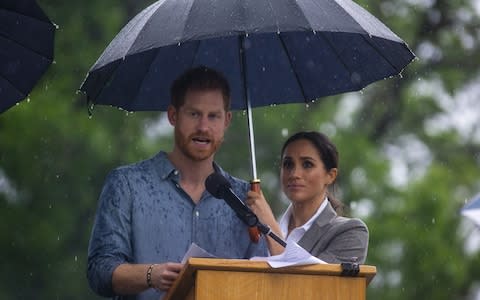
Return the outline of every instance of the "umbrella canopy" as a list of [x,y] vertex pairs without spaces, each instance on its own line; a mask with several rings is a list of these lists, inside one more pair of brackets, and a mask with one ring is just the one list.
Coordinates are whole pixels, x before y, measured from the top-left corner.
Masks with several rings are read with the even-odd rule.
[[461,210],[461,214],[471,219],[476,225],[480,226],[480,194],[478,194],[470,200]]
[[232,85],[232,109],[247,109],[246,99],[250,99],[252,107],[295,102],[309,102],[323,96],[358,90],[375,81],[398,74],[415,57],[405,43],[376,18],[350,0],[230,0],[226,1],[206,0],[162,0],[154,3],[142,11],[127,24],[109,45],[91,69],[81,88],[92,103],[113,105],[130,111],[165,110],[169,102],[169,86],[176,77],[191,66],[206,65],[224,73]]
[[54,34],[56,27],[49,19],[34,0],[2,0],[0,3],[0,114],[23,99],[27,97],[31,90],[53,61],[54,38]]
[[231,86],[232,96],[232,109],[247,109],[248,116],[253,176],[256,180],[256,172],[251,107],[298,102],[309,102],[323,96],[358,90],[375,81],[398,74],[415,57],[406,44],[382,23],[362,8],[350,0],[278,0],[274,1],[254,0],[162,0],[154,3],[135,16],[117,35],[90,70],[80,89],[85,92],[89,103],[113,105],[130,111],[165,110],[170,102],[169,88],[174,79],[189,68],[200,65],[211,67],[225,74]]

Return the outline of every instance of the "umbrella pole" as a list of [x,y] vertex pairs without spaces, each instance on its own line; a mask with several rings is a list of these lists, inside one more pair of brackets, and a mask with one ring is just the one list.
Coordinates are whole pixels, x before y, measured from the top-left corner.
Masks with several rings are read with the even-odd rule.
[[[260,181],[257,176],[256,161],[253,126],[253,122],[251,105],[249,97],[247,93],[247,116],[249,132],[249,138],[251,158],[251,162],[253,179],[250,182],[250,187],[252,191],[260,192],[261,188],[260,187]],[[258,243],[260,236],[260,230],[258,226],[249,227],[249,234],[252,241]]]
[[[250,182],[250,189],[253,191],[260,192],[260,181],[257,177],[256,160],[254,138],[253,123],[251,103],[249,94],[247,86],[247,78],[246,57],[245,48],[243,47],[244,43],[245,35],[239,35],[240,63],[242,70],[245,95],[247,112],[247,118],[249,133],[249,139],[251,160],[252,174],[253,178]],[[248,228],[250,238],[252,242],[258,243],[260,239],[261,234],[258,226],[254,226]]]
[[256,161],[255,147],[254,136],[253,124],[252,111],[250,99],[247,93],[247,118],[249,133],[250,155],[251,153],[251,162],[253,181],[259,181],[257,176]]
[[247,113],[247,120],[249,132],[249,140],[251,160],[251,164],[252,170],[251,168],[253,178],[252,183],[259,181],[257,177],[256,160],[254,137],[253,125],[252,110],[250,97],[249,92],[247,86],[247,77],[246,54],[246,49],[243,47],[244,45],[246,34],[242,34],[238,36],[239,40],[239,46],[240,52],[239,54],[241,73],[243,76],[243,84],[245,96]]

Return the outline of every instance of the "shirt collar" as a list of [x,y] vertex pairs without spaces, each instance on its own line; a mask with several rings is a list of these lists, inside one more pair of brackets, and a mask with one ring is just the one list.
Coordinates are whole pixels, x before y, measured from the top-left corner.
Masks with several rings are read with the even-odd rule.
[[[297,227],[297,229],[302,229],[304,233],[305,232],[311,227],[313,223],[324,210],[328,203],[328,199],[326,196],[324,200],[322,203],[315,213],[305,224],[300,227]],[[280,227],[281,230],[284,236],[287,236],[288,232],[288,228],[289,222],[293,209],[292,204],[290,204],[285,212],[281,218],[279,223]]]
[[[168,158],[168,154],[164,151],[160,151],[153,159],[154,163],[159,175],[162,180],[165,180],[170,177],[177,178],[178,178],[179,174],[179,172],[171,162]],[[224,176],[227,174],[225,172],[217,163],[213,162],[213,167],[216,173],[217,172],[218,172]]]
[[171,176],[178,176],[178,170],[176,170],[174,166],[168,158],[167,153],[163,151],[160,151],[153,159],[155,167],[161,179],[164,180]]

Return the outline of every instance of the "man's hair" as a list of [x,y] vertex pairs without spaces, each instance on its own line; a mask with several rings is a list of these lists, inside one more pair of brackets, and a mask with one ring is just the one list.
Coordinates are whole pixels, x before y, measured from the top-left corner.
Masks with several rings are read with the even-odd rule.
[[228,82],[222,73],[202,65],[188,70],[178,77],[172,84],[170,89],[171,97],[171,105],[177,109],[178,109],[184,104],[185,96],[188,91],[196,91],[219,90],[223,96],[225,112],[230,110],[230,88]]

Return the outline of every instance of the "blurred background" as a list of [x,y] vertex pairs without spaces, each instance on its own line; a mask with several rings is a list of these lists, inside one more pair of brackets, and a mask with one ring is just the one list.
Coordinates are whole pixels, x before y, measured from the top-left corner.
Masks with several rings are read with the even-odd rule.
[[[362,218],[370,228],[370,244],[367,264],[377,266],[377,274],[368,289],[368,299],[480,299],[480,229],[458,212],[462,206],[480,190],[480,61],[480,0],[385,0],[381,1],[356,1],[407,42],[418,58],[405,69],[401,76],[374,83],[362,91],[319,99],[310,105],[293,104],[253,109],[258,171],[264,192],[278,216],[286,208],[287,202],[279,191],[279,151],[286,137],[299,130],[319,130],[331,137],[340,151],[340,174],[335,193],[347,206],[349,215]],[[154,1],[134,0],[90,0],[76,1],[38,0],[39,4],[58,27],[55,37],[55,60],[28,98],[0,115],[0,299],[101,299],[91,292],[86,281],[86,260],[88,240],[100,191],[106,174],[114,167],[150,157],[160,150],[171,150],[172,129],[162,112],[127,112],[111,107],[95,106],[90,116],[85,97],[77,91],[91,66],[120,29],[136,14]],[[247,180],[251,179],[246,116],[244,112],[236,112],[224,144],[217,156],[217,161],[232,174]]]

